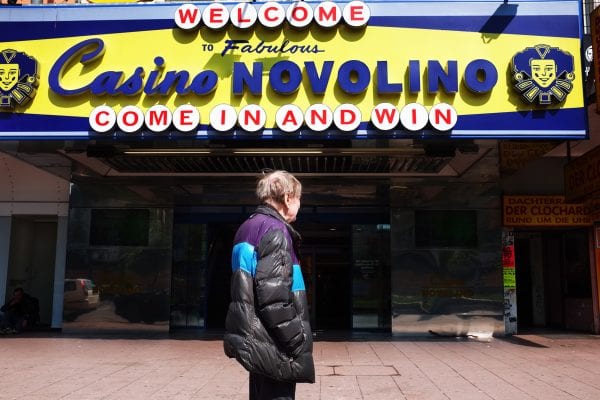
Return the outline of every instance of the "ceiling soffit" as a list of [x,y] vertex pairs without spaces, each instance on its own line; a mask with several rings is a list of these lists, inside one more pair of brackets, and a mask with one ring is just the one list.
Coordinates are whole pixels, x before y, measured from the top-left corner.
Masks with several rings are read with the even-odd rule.
[[170,148],[166,149],[146,148],[89,147],[86,152],[72,152],[64,151],[64,155],[91,172],[104,177],[149,176],[236,176],[254,175],[261,171],[271,169],[283,169],[298,175],[335,176],[369,175],[376,176],[449,176],[459,176],[487,154],[491,147],[474,145],[467,147],[446,146],[435,147],[343,148],[242,148],[238,149],[184,148]]

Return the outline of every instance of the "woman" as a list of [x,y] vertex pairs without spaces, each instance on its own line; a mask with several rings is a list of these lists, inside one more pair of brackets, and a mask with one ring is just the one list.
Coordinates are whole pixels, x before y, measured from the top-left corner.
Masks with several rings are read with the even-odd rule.
[[256,210],[239,228],[234,239],[232,262],[231,301],[227,315],[224,342],[225,353],[230,357],[235,358],[250,372],[250,400],[295,399],[296,382],[314,382],[315,374],[312,353],[312,336],[309,320],[305,289],[297,251],[301,237],[289,224],[295,221],[300,205],[302,185],[294,176],[285,171],[274,171],[263,175],[258,180],[256,192],[260,205]]

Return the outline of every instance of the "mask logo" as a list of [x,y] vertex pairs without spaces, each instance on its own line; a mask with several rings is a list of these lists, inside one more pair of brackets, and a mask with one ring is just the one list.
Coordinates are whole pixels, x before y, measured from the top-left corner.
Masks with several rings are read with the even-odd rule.
[[0,52],[0,109],[8,108],[13,109],[18,105],[22,106],[35,96],[36,88],[38,85],[38,64],[35,58],[29,56],[23,52],[19,52],[11,49],[6,49]]
[[512,69],[513,77],[516,82],[514,86],[527,102],[548,105],[553,102],[562,102],[571,91],[573,87],[574,73],[574,60],[572,55],[556,47],[540,44],[533,47],[529,47],[518,53],[512,58]]

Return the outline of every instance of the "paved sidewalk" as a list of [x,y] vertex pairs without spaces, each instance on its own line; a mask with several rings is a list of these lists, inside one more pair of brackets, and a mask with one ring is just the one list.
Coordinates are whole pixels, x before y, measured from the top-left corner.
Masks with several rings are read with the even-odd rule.
[[[298,386],[297,399],[349,400],[358,399],[388,400],[413,399],[417,400],[436,399],[478,400],[487,399],[583,399],[600,400],[600,337],[587,335],[525,335],[482,342],[466,339],[385,339],[374,341],[316,341],[315,346],[315,359],[317,366],[317,381],[315,385],[302,384]],[[41,337],[0,336],[0,399],[128,399],[247,399],[247,373],[234,361],[223,356],[221,340],[132,339],[90,338],[72,337],[58,334]]]

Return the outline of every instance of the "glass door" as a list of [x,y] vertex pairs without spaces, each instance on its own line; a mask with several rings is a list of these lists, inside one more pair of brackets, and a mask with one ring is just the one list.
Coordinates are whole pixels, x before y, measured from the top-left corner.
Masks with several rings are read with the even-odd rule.
[[230,290],[232,272],[231,267],[231,255],[234,237],[239,224],[219,223],[213,223],[208,225],[208,240],[206,271],[206,319],[205,328],[220,330],[225,328],[225,321],[228,308],[231,300]]
[[327,224],[306,223],[296,226],[303,237],[303,242],[301,248],[301,265],[304,277],[311,320],[311,325],[314,331],[324,331],[347,330],[351,329],[351,237],[349,224]]
[[237,224],[219,223],[201,223],[188,218],[191,222],[175,221],[173,231],[173,251],[171,289],[170,329],[196,328],[209,329],[225,329],[225,318],[230,300],[231,256],[231,249]]
[[305,281],[313,331],[348,331],[354,329],[389,330],[391,325],[390,248],[390,224],[315,224],[303,224],[297,228],[303,236],[301,263]]
[[387,330],[391,329],[391,300],[390,271],[390,224],[361,224],[352,226],[352,329],[375,329]]
[[173,258],[172,263],[171,286],[170,328],[205,328],[205,299],[206,285],[205,272],[207,249],[207,224],[175,223],[173,229]]

